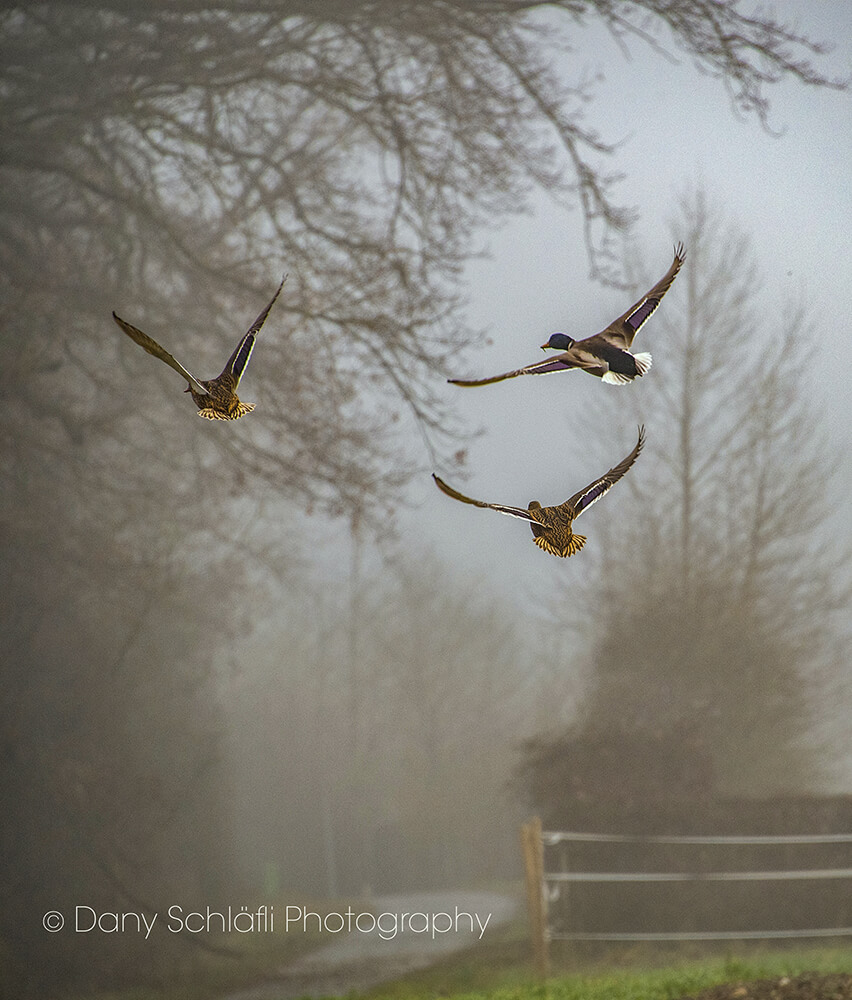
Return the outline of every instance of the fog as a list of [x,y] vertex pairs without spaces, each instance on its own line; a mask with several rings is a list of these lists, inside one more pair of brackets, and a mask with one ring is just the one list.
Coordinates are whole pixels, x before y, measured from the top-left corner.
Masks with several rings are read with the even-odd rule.
[[[151,942],[47,930],[46,912],[119,911],[369,898],[378,893],[517,884],[522,872],[518,828],[531,813],[637,825],[636,802],[657,803],[676,825],[695,804],[852,793],[849,579],[852,398],[843,362],[852,303],[852,194],[849,171],[852,11],[847,3],[775,3],[772,13],[789,30],[732,65],[707,40],[650,20],[605,23],[594,4],[584,19],[549,4],[523,16],[500,0],[480,23],[462,1],[388,20],[393,0],[343,14],[330,4],[148,6],[142,14],[105,2],[6,9],[0,16],[4,54],[0,340],[7,376],[2,408],[3,834],[8,869],[0,944],[2,974],[19,992],[169,979],[199,945],[158,930]],[[619,388],[577,371],[460,389],[448,377],[485,377],[542,359],[539,346],[557,329],[579,339],[602,329],[666,272],[675,242],[686,243],[686,265],[633,346],[655,358],[648,376]],[[634,468],[579,522],[586,548],[564,560],[536,548],[527,523],[453,501],[435,488],[432,471],[472,497],[505,505],[558,504],[623,459],[643,424],[648,441]],[[257,408],[237,421],[199,420],[181,377],[122,334],[110,311],[138,325],[199,378],[216,374],[286,271],[290,276],[262,329],[238,393]],[[602,735],[624,784],[578,755]],[[577,760],[582,779],[570,793],[558,761]],[[630,767],[635,745],[652,761],[642,776]]]

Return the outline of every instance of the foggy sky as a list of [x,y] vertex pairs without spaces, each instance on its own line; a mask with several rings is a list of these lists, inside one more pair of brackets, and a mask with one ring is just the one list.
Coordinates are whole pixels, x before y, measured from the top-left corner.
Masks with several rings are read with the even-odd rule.
[[[588,73],[604,75],[594,86],[587,122],[606,141],[623,143],[604,168],[626,173],[615,192],[616,200],[638,209],[632,236],[654,281],[668,269],[673,249],[669,226],[679,193],[700,184],[751,239],[765,285],[764,300],[777,316],[785,296],[805,292],[823,346],[808,376],[816,394],[812,406],[824,413],[840,466],[836,496],[847,496],[852,485],[852,393],[845,364],[852,310],[852,178],[848,161],[852,142],[852,102],[849,92],[807,87],[791,81],[768,87],[771,135],[754,117],[744,118],[733,112],[724,87],[675,52],[670,62],[634,38],[629,41],[630,60],[603,28],[596,26],[573,34],[575,52],[564,61],[571,80]],[[500,230],[479,233],[478,245],[489,250],[489,259],[472,261],[467,269],[470,322],[486,330],[494,343],[468,355],[469,363],[461,375],[491,375],[543,358],[539,345],[556,329],[580,338],[599,331],[633,301],[632,293],[606,288],[590,278],[579,212],[564,212],[539,193],[534,215],[510,219]],[[447,397],[483,436],[470,443],[464,492],[482,499],[524,506],[532,498],[556,504],[606,470],[587,442],[572,430],[572,419],[600,393],[641,393],[642,382],[617,388],[576,372],[511,381],[475,390],[446,386]],[[414,533],[443,555],[480,573],[483,583],[537,605],[557,580],[582,580],[584,559],[548,560],[533,544],[523,523],[452,502],[439,494],[427,474],[414,481],[410,493],[415,510],[400,517],[401,531]],[[771,7],[780,20],[816,40],[833,42],[833,52],[816,60],[822,73],[843,78],[852,77],[852,5],[840,0],[813,5],[789,0]],[[654,352],[654,316],[637,337],[636,348],[655,355],[650,378],[665,378],[667,359]],[[626,416],[620,445],[609,464],[619,461],[635,441],[635,426]],[[850,541],[848,507],[838,508],[836,532]],[[594,546],[597,509],[588,514],[582,529]],[[613,491],[612,502],[629,501]],[[676,282],[669,296],[682,294]]]

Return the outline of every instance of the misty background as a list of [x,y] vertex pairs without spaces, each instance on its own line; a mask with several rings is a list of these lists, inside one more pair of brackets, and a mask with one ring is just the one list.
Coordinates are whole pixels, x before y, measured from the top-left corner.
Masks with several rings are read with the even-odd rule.
[[[53,981],[133,977],[134,956],[42,930],[41,913],[82,903],[106,909],[237,903],[295,892],[325,897],[492,882],[519,876],[518,824],[536,805],[523,770],[548,741],[605,735],[631,793],[630,749],[640,737],[698,760],[708,796],[849,793],[850,395],[844,363],[851,305],[852,203],[849,168],[852,12],[847,3],[778,3],[751,22],[744,3],[717,3],[718,24],[694,4],[583,4],[338,2],[129,4],[106,1],[6,7],[0,15],[3,158],[0,168],[2,406],[3,846],[10,877],[2,892],[2,940],[11,982],[39,965]],[[579,338],[599,331],[665,273],[678,239],[688,250],[683,270],[634,345],[655,357],[650,375],[623,388],[575,372],[462,390],[446,378],[495,374],[542,358],[539,346],[557,329]],[[452,502],[433,487],[432,470],[474,497],[510,504],[559,503],[623,458],[642,422],[649,440],[633,471],[580,523],[588,546],[565,562],[537,550],[525,524]],[[239,394],[258,408],[235,424],[197,420],[180,378],[124,337],[109,317],[112,309],[156,338],[198,377],[213,377],[286,271],[290,276],[263,329]],[[591,774],[583,794],[606,797],[607,777]]]

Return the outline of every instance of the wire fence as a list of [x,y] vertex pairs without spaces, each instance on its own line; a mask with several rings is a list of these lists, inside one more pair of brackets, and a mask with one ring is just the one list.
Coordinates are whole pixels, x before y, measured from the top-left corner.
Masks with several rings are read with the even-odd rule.
[[743,847],[771,846],[793,848],[809,845],[852,845],[852,833],[838,833],[791,835],[695,836],[588,833],[572,831],[543,831],[538,817],[523,825],[521,835],[525,866],[528,905],[535,964],[541,975],[546,975],[549,967],[549,943],[554,940],[612,942],[657,942],[827,938],[852,936],[852,926],[749,929],[598,930],[591,931],[554,926],[549,913],[551,900],[569,883],[742,883],[852,880],[852,867],[785,868],[761,870],[642,871],[546,869],[545,847],[552,848],[562,844],[611,844]]

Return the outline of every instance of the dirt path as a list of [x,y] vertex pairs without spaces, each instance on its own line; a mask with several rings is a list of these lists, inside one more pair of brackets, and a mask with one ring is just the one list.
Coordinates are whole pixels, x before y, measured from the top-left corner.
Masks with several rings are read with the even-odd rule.
[[[289,966],[279,969],[274,980],[257,987],[231,994],[222,1000],[290,1000],[297,997],[341,996],[365,990],[431,964],[449,953],[471,947],[513,917],[519,904],[510,897],[490,892],[449,891],[380,896],[371,900],[369,907],[355,908],[328,916],[323,931],[331,942]],[[293,906],[285,915],[287,933],[299,933],[305,925],[316,928],[316,919]],[[341,924],[346,930],[336,932]]]

